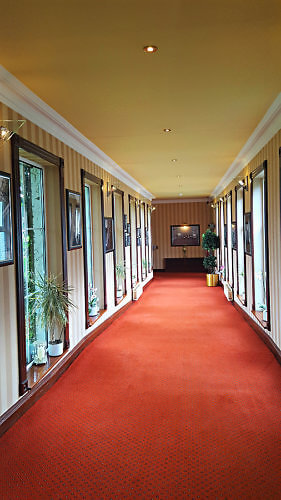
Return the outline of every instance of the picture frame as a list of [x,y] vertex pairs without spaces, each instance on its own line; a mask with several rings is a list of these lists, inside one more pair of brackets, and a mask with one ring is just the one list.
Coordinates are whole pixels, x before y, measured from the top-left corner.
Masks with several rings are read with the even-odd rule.
[[105,239],[105,253],[108,253],[114,251],[114,238],[113,225],[113,221],[112,217],[105,217],[104,219]]
[[252,242],[251,223],[251,214],[252,213],[248,212],[244,214],[244,238],[245,252],[246,254],[251,256],[252,254]]
[[180,225],[170,225],[171,245],[172,247],[176,247],[180,246],[184,247],[189,246],[200,246],[200,224],[190,224],[192,225],[185,224]]
[[237,245],[236,228],[236,223],[234,220],[231,224],[231,241],[232,249],[237,250]]
[[14,263],[13,244],[13,231],[12,218],[11,195],[11,175],[7,173],[0,171],[0,267],[3,266],[9,265]]
[[127,223],[127,230],[126,231],[129,236],[131,233],[131,223]]
[[125,236],[125,247],[127,247],[131,246],[131,235],[126,233]]
[[227,247],[227,224],[224,224],[224,247]]
[[78,192],[72,190],[66,189],[66,195],[67,217],[67,223],[68,245],[68,249],[69,251],[77,249],[82,248],[82,234],[81,211],[81,194]]
[[137,239],[141,238],[141,229],[142,228],[138,227],[136,229],[136,235]]
[[123,227],[125,233],[127,230],[127,214],[124,214],[123,217]]

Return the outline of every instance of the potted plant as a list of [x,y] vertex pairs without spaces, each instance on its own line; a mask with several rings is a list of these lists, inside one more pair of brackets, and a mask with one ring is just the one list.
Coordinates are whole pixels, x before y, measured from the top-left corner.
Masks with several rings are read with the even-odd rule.
[[148,260],[144,259],[142,261],[142,279],[144,280],[146,276],[147,270],[147,261]]
[[215,255],[214,256],[214,252],[219,246],[219,236],[210,229],[207,229],[202,238],[202,247],[207,253],[203,261],[203,265],[207,271],[207,286],[217,286],[218,282],[218,274],[216,274],[217,259]]
[[121,298],[123,295],[123,281],[125,278],[126,271],[125,266],[126,265],[122,262],[116,265],[116,270],[117,288],[117,298]]
[[99,299],[97,295],[97,288],[90,288],[88,306],[89,316],[97,316],[99,313]]
[[47,327],[49,336],[48,349],[49,356],[60,356],[63,352],[63,336],[64,328],[68,321],[68,313],[71,308],[76,307],[70,299],[69,294],[73,289],[60,280],[60,277],[50,274],[39,278],[36,282],[35,291],[30,295],[33,302],[33,314],[36,314],[43,327]]

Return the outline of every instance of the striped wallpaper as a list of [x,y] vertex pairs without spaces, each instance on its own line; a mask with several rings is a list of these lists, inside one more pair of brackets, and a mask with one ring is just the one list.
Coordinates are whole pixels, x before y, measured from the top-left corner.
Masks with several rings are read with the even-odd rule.
[[[15,278],[15,265],[0,267],[0,415],[18,400],[18,362],[17,339],[16,301]],[[114,185],[125,193],[124,199],[125,203],[124,212],[129,215],[128,204],[128,194],[140,198],[139,194],[105,171],[51,135],[29,121],[19,130],[21,136],[43,148],[64,159],[64,187],[81,193],[81,168],[104,180],[104,198],[105,216],[112,217],[112,205],[111,194],[108,198],[106,191],[106,184]],[[85,322],[83,249],[78,249],[74,251],[67,252],[68,282],[75,288],[72,298],[78,309],[73,311],[70,315],[69,323],[70,339],[70,347],[74,347],[85,335]],[[106,254],[108,307],[107,311],[95,324],[95,328],[131,299],[129,271],[130,263],[130,253],[128,246],[126,250],[128,296],[116,308],[114,304],[113,267],[113,260],[112,253]],[[0,170],[11,173],[11,156],[10,143],[5,143],[0,149]],[[6,119],[15,120],[24,118],[0,102],[0,120]],[[147,279],[151,279],[152,273]],[[91,327],[87,332],[91,331]]]
[[[235,220],[235,193],[234,189],[238,182],[238,178],[244,177],[261,165],[267,159],[268,189],[268,228],[269,250],[269,269],[271,312],[271,331],[267,333],[272,339],[277,346],[281,349],[281,302],[279,294],[281,279],[281,245],[280,222],[280,170],[279,149],[281,146],[281,129],[232,182],[220,194],[215,201],[219,200],[220,197],[225,195],[232,190],[233,194],[233,220]],[[256,321],[255,316],[251,313],[252,305],[252,257],[247,255],[246,260],[247,286],[247,307],[243,307],[236,295],[237,284],[236,259],[236,253],[234,250],[235,299],[251,318]],[[245,212],[251,211],[250,188],[249,191],[245,191]]]

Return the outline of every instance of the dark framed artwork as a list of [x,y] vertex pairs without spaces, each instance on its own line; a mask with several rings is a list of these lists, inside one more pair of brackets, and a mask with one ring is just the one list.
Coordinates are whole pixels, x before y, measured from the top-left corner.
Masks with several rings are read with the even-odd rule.
[[123,217],[123,229],[125,233],[127,230],[127,214],[124,214]]
[[125,235],[125,247],[129,247],[131,244],[131,235],[127,233]]
[[236,231],[236,222],[232,222],[231,227],[231,237],[232,249],[236,250],[237,248]]
[[224,224],[224,247],[227,247],[227,224]]
[[82,247],[82,241],[81,218],[81,194],[77,192],[66,189],[67,220],[68,246],[68,250],[72,250],[77,249]]
[[141,238],[141,229],[142,228],[138,227],[136,229],[136,236],[137,238]]
[[126,231],[129,236],[131,233],[131,223],[127,223],[127,227]]
[[174,225],[170,226],[171,236],[171,246],[200,246],[200,224],[194,225]]
[[149,237],[148,228],[145,228],[145,245],[148,246],[149,244]]
[[244,236],[245,248],[245,252],[246,254],[251,256],[252,254],[252,250],[251,231],[251,212],[250,214],[249,212],[244,214]]
[[11,177],[8,173],[0,172],[0,266],[8,265],[13,263],[13,243],[12,224],[11,201]]
[[108,217],[105,217],[104,219],[105,231],[105,251],[106,253],[110,252],[114,250],[114,244],[113,225],[113,219]]

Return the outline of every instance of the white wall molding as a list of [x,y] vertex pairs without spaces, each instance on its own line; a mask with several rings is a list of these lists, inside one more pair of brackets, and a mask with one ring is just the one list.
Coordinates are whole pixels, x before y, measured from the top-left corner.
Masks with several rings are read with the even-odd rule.
[[224,189],[249,163],[274,136],[281,128],[281,93],[280,93],[268,110],[263,118],[254,131],[233,162],[212,193],[212,197],[218,196]]
[[82,134],[53,109],[37,96],[2,66],[0,64],[0,101],[18,113],[58,139],[82,155],[114,176],[144,197],[151,200],[154,196],[148,191],[130,175],[93,143]]
[[161,204],[182,203],[189,203],[200,202],[204,202],[206,203],[211,201],[211,198],[207,197],[200,197],[196,198],[178,198],[164,199],[160,198],[158,199],[156,198],[152,200],[152,204],[154,205]]

